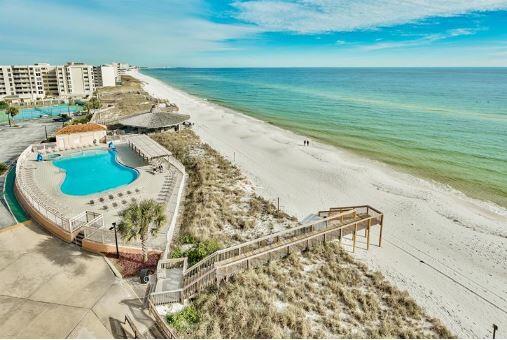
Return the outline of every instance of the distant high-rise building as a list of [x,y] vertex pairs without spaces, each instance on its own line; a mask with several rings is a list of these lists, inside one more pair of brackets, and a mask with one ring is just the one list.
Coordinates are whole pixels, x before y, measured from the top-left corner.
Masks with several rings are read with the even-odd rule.
[[94,75],[95,87],[115,86],[118,78],[117,74],[117,70],[116,66],[112,65],[103,65],[99,66],[94,66],[93,71],[94,69]]
[[41,65],[37,64],[32,65],[22,65],[0,66],[0,98],[12,96],[24,99],[30,99],[34,100],[44,98],[45,94],[44,90]]
[[93,66],[82,63],[71,62],[61,66],[57,66],[56,68],[58,83],[58,91],[61,97],[83,97],[91,95],[95,89]]
[[0,66],[0,100],[5,98],[20,99],[26,101],[55,97],[65,98],[76,97],[87,97],[93,94],[95,88],[105,86],[115,86],[119,80],[117,64],[108,65],[94,66],[82,63],[70,62],[66,64],[58,66],[42,63],[30,65],[12,65]]

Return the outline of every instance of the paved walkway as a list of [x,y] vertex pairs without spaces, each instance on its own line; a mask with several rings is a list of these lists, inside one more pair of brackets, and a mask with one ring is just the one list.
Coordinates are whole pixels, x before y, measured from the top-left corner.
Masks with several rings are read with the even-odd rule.
[[101,256],[85,252],[76,246],[65,243],[47,234],[43,229],[29,221],[23,224],[3,229],[0,234],[0,338],[102,338],[123,337],[122,324],[127,313],[132,316],[141,332],[146,332],[153,326],[153,322],[142,309],[142,303],[127,280],[117,279]]
[[[38,120],[26,121],[18,122],[19,127],[14,127],[10,128],[8,125],[0,125],[0,139],[3,143],[0,143],[0,162],[9,163],[15,160],[24,149],[29,145],[33,143],[37,143],[44,139],[46,131],[47,130],[48,135],[52,135],[57,128],[61,127],[61,123],[56,123],[51,120],[53,119],[40,119]],[[0,205],[0,228],[11,225],[15,222],[3,200]],[[3,176],[1,182],[3,187]]]

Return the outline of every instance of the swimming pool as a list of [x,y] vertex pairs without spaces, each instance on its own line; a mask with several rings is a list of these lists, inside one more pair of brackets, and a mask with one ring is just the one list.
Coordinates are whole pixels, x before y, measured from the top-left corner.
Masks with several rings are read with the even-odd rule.
[[[28,108],[20,109],[20,111],[14,118],[15,121],[26,120],[40,118],[45,115],[54,117],[59,115],[64,114],[73,113],[81,110],[81,106],[76,105],[72,105],[60,104],[62,105],[46,106],[42,107]],[[8,120],[7,116],[4,111],[0,111],[0,122],[7,122]]]
[[116,153],[113,151],[97,150],[92,150],[61,158],[52,161],[53,165],[64,170],[66,174],[65,178],[60,188],[63,193],[68,195],[79,196],[87,195],[101,192],[129,184],[136,180],[139,175],[138,171],[132,168],[120,164],[116,159]]

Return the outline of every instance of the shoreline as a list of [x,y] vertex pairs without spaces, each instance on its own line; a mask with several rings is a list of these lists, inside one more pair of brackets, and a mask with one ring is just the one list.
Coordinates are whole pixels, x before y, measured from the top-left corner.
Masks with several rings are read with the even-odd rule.
[[385,164],[358,156],[349,151],[315,141],[307,148],[301,144],[305,137],[188,94],[154,78],[138,73],[130,74],[141,80],[146,91],[155,97],[168,99],[178,105],[183,113],[190,113],[195,124],[194,131],[205,141],[227,158],[234,161],[249,177],[263,196],[272,200],[279,197],[283,209],[301,218],[315,211],[339,205],[370,204],[377,206],[387,215],[385,241],[381,249],[375,248],[368,253],[358,250],[356,257],[367,262],[371,269],[378,269],[393,283],[402,289],[406,289],[415,300],[432,314],[440,318],[453,332],[462,337],[489,337],[492,323],[499,324],[499,337],[506,332],[507,307],[506,240],[507,211],[501,207],[473,199],[437,183],[433,183],[398,171]]

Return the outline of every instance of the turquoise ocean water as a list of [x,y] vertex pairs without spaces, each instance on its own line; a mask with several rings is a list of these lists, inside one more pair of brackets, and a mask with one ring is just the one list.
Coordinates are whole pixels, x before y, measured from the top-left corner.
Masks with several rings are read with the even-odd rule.
[[142,72],[190,93],[279,126],[387,163],[416,175],[436,180],[464,192],[473,197],[494,202],[507,208],[507,68],[245,68],[232,69],[143,69]]

